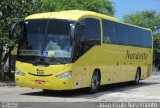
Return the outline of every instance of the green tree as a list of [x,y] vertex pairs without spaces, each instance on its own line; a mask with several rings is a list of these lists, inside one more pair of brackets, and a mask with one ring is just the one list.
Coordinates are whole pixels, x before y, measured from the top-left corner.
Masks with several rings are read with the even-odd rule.
[[31,14],[39,12],[39,4],[41,7],[41,2],[39,1],[32,2],[32,0],[1,0],[0,5],[0,11],[2,12],[2,16],[0,16],[0,26],[1,24],[0,31],[0,40],[4,40],[2,41],[0,41],[0,49],[2,49],[2,46],[7,43],[7,44],[11,44],[12,43],[8,38],[8,34],[9,36],[8,32],[11,25],[12,24],[16,22],[17,20],[22,19]]
[[138,12],[134,14],[125,15],[123,18],[124,20],[124,22],[136,25],[147,28],[150,28],[153,32],[154,34],[160,31],[160,13],[155,12],[157,11],[152,11],[153,10],[149,11],[146,11]]
[[77,9],[82,10],[86,10],[93,11],[101,13],[112,16],[114,15],[114,8],[112,2],[111,2],[108,0],[44,0],[41,2],[43,2],[42,6],[42,10],[46,12],[47,11],[54,11],[69,10]]
[[153,41],[154,53],[153,51],[154,55],[154,59],[153,59],[156,67],[157,66],[160,70],[160,13],[156,12],[157,11],[149,10],[151,11],[147,10],[149,11],[136,12],[138,13],[126,15],[123,17],[124,21],[124,22],[139,26],[147,28],[150,28],[153,32]]
[[160,69],[160,33],[158,33],[154,35],[153,44],[154,42],[153,48],[154,46],[154,52],[153,50],[154,54],[154,61],[155,65],[159,68],[157,69]]
[[15,40],[9,40],[9,30],[11,25],[20,19],[22,19],[31,14],[39,12],[39,8],[41,5],[41,1],[36,1],[32,2],[32,0],[0,0],[0,14],[1,12],[0,19],[0,61],[1,59],[2,54],[3,50],[4,49],[2,49],[5,44],[12,45],[13,45],[14,41]]

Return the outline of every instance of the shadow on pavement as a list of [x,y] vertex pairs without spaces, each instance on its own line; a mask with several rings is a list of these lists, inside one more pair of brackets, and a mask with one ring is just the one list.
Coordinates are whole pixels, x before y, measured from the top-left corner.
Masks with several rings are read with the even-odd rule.
[[112,84],[101,86],[99,92],[95,93],[96,94],[91,94],[89,93],[87,88],[74,90],[70,90],[66,91],[68,90],[60,91],[43,91],[33,92],[22,94],[20,95],[26,95],[37,96],[52,97],[56,97],[71,98],[94,98],[102,96],[102,95],[116,92],[125,92],[129,90],[135,89],[141,87],[142,87],[153,85],[158,84],[160,83],[156,83],[148,82],[150,83],[142,82],[138,85],[131,85],[131,84],[127,82],[128,83],[125,83]]

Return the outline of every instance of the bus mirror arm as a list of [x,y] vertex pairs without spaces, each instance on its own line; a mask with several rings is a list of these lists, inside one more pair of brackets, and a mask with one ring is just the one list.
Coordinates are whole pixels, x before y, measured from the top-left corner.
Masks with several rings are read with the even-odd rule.
[[19,26],[24,24],[24,20],[19,20],[19,21],[15,23],[10,27],[9,34],[9,39],[13,39],[13,35],[16,27],[19,25]]

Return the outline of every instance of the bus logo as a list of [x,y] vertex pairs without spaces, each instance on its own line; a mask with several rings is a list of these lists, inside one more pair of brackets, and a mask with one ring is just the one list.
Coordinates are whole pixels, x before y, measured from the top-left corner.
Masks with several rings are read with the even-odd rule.
[[37,69],[37,75],[44,75],[44,70],[41,70]]
[[148,54],[140,52],[132,52],[127,50],[127,56],[126,57],[127,59],[131,59],[132,61],[132,59],[139,60],[141,60],[139,59],[143,60],[148,58]]

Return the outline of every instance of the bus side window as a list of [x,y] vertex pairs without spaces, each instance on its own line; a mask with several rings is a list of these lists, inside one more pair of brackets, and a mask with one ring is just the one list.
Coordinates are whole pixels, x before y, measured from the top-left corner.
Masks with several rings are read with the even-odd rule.
[[101,38],[100,34],[101,36],[100,27],[100,20],[91,18],[86,18],[82,20],[81,21],[85,24],[84,27],[84,37],[83,46],[84,52],[82,53],[85,53],[89,50],[94,46],[96,45],[100,45],[101,43]]
[[84,50],[83,45],[84,47],[83,43],[84,39],[84,25],[78,24],[76,26],[76,36],[75,34],[76,38],[75,37],[76,45],[76,50],[77,50],[76,52],[77,54],[76,53],[77,57],[79,57],[83,54]]
[[107,43],[111,43],[111,38],[108,36],[104,36],[104,41]]

